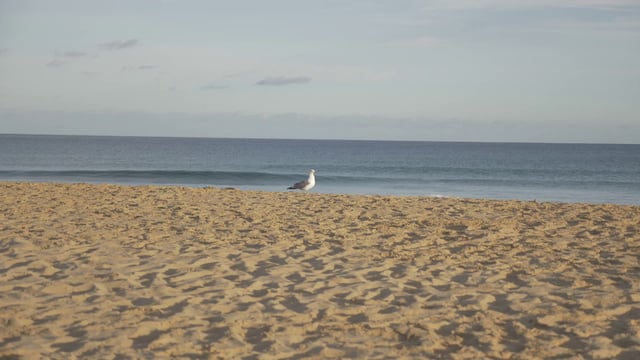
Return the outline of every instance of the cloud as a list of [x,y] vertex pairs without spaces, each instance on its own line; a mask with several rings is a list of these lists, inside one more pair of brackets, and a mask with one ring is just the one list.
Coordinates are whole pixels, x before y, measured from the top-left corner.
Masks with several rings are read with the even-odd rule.
[[533,33],[547,33],[586,30],[600,32],[631,32],[636,33],[640,31],[640,2],[636,0],[509,0],[462,0],[456,1],[434,0],[423,6],[418,16],[423,24],[431,24],[430,33],[435,33],[439,37],[445,39],[450,36],[465,35],[471,32],[482,34],[484,30],[490,30],[492,37],[498,31],[505,34],[523,30]]
[[57,53],[56,52],[56,56],[67,58],[78,58],[87,56],[88,54],[84,52],[78,51],[65,51],[67,52]]
[[50,67],[55,68],[63,66],[65,63],[65,62],[58,59],[54,59],[46,64],[47,67]]
[[230,87],[229,85],[219,84],[208,84],[210,85],[206,85],[200,88],[202,90],[221,90],[226,89]]
[[109,50],[113,51],[116,50],[120,50],[134,47],[138,45],[139,41],[136,39],[129,39],[127,40],[122,41],[120,40],[116,40],[100,44],[100,47],[105,50]]
[[310,77],[287,77],[281,76],[279,77],[269,77],[261,80],[256,83],[256,85],[263,86],[279,86],[293,84],[299,84],[312,82]]
[[433,0],[423,7],[428,10],[433,9],[463,10],[468,9],[493,8],[493,9],[500,8],[538,7],[593,8],[602,8],[621,7],[638,6],[637,0],[565,0],[560,2],[556,0],[521,0],[517,1],[509,0],[459,0],[455,1],[445,0]]
[[88,56],[89,54],[81,51],[69,50],[70,51],[55,52],[53,56],[53,60],[52,60],[46,64],[47,67],[56,68],[60,67],[68,63],[74,59],[82,58]]
[[123,66],[121,69],[121,71],[139,71],[152,70],[157,68],[157,66],[155,65],[150,65],[146,64],[148,65],[130,66]]

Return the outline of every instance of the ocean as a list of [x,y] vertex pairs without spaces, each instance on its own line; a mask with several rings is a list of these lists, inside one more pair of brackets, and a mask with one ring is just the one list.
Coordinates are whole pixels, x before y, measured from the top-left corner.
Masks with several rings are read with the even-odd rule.
[[109,183],[124,184],[164,184],[199,187],[209,186],[270,191],[284,191],[295,182],[305,179],[310,168],[316,169],[316,187],[310,191],[320,193],[406,195],[592,203],[607,203],[640,205],[640,145],[499,143],[429,142],[251,139],[129,137],[24,135],[0,135],[0,180],[17,181]]

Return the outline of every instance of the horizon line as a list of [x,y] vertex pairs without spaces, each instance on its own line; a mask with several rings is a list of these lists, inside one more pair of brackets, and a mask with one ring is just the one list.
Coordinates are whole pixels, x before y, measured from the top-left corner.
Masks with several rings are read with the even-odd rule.
[[113,137],[136,138],[195,139],[212,139],[235,140],[266,140],[289,141],[331,141],[372,142],[405,142],[452,143],[485,144],[538,144],[542,145],[546,144],[565,145],[620,145],[635,146],[640,145],[640,143],[622,143],[600,142],[587,142],[537,141],[514,141],[468,140],[438,140],[396,139],[363,139],[341,138],[289,138],[267,137],[246,137],[224,136],[219,137],[203,136],[179,136],[157,135],[127,135],[105,134],[80,134],[58,133],[6,133],[0,132],[0,136],[44,136],[77,137]]

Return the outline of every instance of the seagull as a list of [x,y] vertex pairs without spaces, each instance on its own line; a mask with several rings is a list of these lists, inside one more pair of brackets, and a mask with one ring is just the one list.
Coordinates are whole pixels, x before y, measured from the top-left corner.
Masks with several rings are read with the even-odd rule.
[[310,169],[308,177],[307,180],[298,182],[293,185],[287,189],[298,189],[306,191],[309,190],[315,186],[315,179],[314,175],[315,171],[314,169]]

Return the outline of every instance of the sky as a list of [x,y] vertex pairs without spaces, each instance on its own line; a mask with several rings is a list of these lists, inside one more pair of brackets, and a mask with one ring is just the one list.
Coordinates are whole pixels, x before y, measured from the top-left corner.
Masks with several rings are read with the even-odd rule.
[[0,133],[279,138],[541,142],[640,143],[640,0],[233,0],[0,0]]

